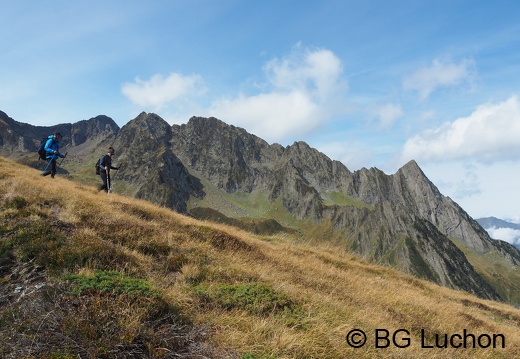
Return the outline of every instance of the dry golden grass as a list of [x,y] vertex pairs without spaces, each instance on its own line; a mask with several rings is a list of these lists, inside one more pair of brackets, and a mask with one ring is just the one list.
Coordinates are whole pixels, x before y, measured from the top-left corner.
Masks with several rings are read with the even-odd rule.
[[[78,184],[62,178],[43,178],[35,171],[0,157],[0,196],[1,210],[0,245],[18,261],[41,260],[55,282],[65,282],[64,276],[72,274],[88,277],[98,270],[117,271],[129,277],[147,281],[158,294],[159,299],[145,298],[137,304],[128,300],[126,294],[116,304],[103,302],[103,297],[77,297],[78,302],[87,298],[99,314],[80,312],[81,320],[117,315],[125,322],[118,322],[120,343],[133,344],[150,320],[150,305],[164,305],[160,312],[173,311],[193,328],[207,328],[208,335],[199,340],[213,347],[210,357],[273,358],[413,358],[425,355],[435,358],[520,358],[520,311],[506,304],[480,299],[463,292],[447,289],[391,269],[370,264],[331,245],[306,245],[288,236],[259,237],[231,227],[198,221],[146,202],[113,194],[98,193],[95,188]],[[5,244],[31,228],[37,228],[45,222],[61,240],[55,242],[36,241],[35,249]],[[474,341],[468,336],[467,348],[457,348],[465,331],[478,338],[481,334],[482,346],[488,346],[486,338],[501,335],[505,338],[505,348],[499,336],[496,347],[473,347]],[[365,347],[353,348],[347,344],[346,336],[352,329],[361,329],[368,335]],[[148,357],[167,357],[169,350],[165,345],[148,338]],[[436,335],[444,344],[444,335],[456,335],[450,348],[435,348]],[[0,306],[0,324],[14,325],[5,319],[6,307]],[[390,341],[375,338],[376,332],[382,334],[390,331]],[[391,340],[396,330],[406,330],[397,333],[395,346]],[[102,345],[120,345],[115,339]],[[78,352],[67,349],[71,359]],[[99,348],[92,348],[90,353],[101,353]]]

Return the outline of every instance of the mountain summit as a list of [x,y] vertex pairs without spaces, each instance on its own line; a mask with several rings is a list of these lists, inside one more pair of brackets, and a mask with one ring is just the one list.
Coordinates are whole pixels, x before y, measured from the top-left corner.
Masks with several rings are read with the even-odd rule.
[[187,124],[171,126],[158,115],[143,112],[120,129],[106,134],[118,152],[118,160],[125,164],[119,176],[121,192],[201,218],[232,220],[237,225],[266,220],[306,241],[329,241],[376,263],[391,266],[448,287],[464,290],[484,298],[520,303],[520,294],[515,289],[520,288],[519,272],[520,252],[507,243],[491,239],[484,229],[451,199],[441,194],[435,185],[428,179],[415,161],[409,162],[391,176],[375,168],[351,171],[341,162],[335,161],[303,142],[296,142],[287,147],[267,142],[241,128],[235,127],[215,118],[192,117]]

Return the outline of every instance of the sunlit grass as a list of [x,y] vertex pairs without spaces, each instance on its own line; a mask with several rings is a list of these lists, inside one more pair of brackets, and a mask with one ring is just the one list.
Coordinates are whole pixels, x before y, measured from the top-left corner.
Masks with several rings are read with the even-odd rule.
[[[172,343],[172,317],[179,318],[182,328],[206,328],[202,340],[213,349],[211,357],[266,358],[321,358],[376,357],[413,358],[427,355],[436,358],[511,358],[520,356],[520,311],[505,304],[479,299],[464,292],[447,289],[388,268],[367,263],[330,242],[322,244],[287,235],[257,236],[232,227],[198,221],[147,202],[113,194],[98,193],[93,185],[81,185],[57,176],[54,180],[40,177],[39,172],[0,158],[0,258],[7,258],[14,263],[34,261],[50,275],[46,297],[50,302],[32,310],[11,304],[0,308],[0,353],[8,353],[15,346],[54,340],[54,351],[77,358],[79,348],[86,348],[86,357],[104,356],[115,348],[128,347],[152,357],[160,357]],[[506,348],[422,349],[420,335],[423,330],[430,345],[436,334],[460,334],[464,329],[476,335],[499,333],[507,338]],[[380,328],[391,332],[406,328],[411,339],[409,347],[376,348],[374,334]],[[368,333],[367,346],[357,349],[349,348],[344,337],[355,327]],[[35,357],[53,357],[43,344],[32,346]],[[134,346],[139,340],[144,341],[146,348]],[[0,284],[9,283],[9,278],[1,279]]]

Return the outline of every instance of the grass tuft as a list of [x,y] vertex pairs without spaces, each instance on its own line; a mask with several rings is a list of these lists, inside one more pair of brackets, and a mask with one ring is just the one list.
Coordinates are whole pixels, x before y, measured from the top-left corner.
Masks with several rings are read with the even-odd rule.
[[142,279],[138,279],[126,276],[116,271],[103,271],[97,270],[92,276],[76,275],[67,275],[63,278],[73,284],[73,293],[77,295],[94,290],[101,293],[122,294],[126,294],[131,296],[150,297],[159,297],[159,295],[152,287],[150,283]]
[[195,287],[195,291],[205,304],[214,304],[223,309],[230,310],[236,309],[245,310],[252,314],[261,315],[265,315],[282,312],[290,310],[294,307],[294,303],[288,295],[282,292],[275,290],[270,284],[264,283],[243,283],[239,284],[220,284],[209,287],[201,284]]

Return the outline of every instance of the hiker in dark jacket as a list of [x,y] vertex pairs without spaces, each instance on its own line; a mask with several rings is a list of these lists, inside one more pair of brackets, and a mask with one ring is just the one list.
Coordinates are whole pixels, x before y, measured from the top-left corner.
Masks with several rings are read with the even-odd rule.
[[100,172],[100,176],[103,182],[103,183],[99,188],[100,191],[103,190],[108,193],[110,189],[110,169],[118,170],[120,167],[112,167],[112,156],[116,155],[114,149],[111,145],[108,149],[107,154],[101,157],[99,164]]
[[56,160],[59,158],[64,158],[65,156],[59,150],[60,145],[59,141],[62,137],[60,132],[55,132],[53,135],[49,136],[45,144],[44,148],[47,154],[46,158],[49,162],[45,171],[41,174],[44,176],[51,175],[51,178],[54,178],[56,171]]

